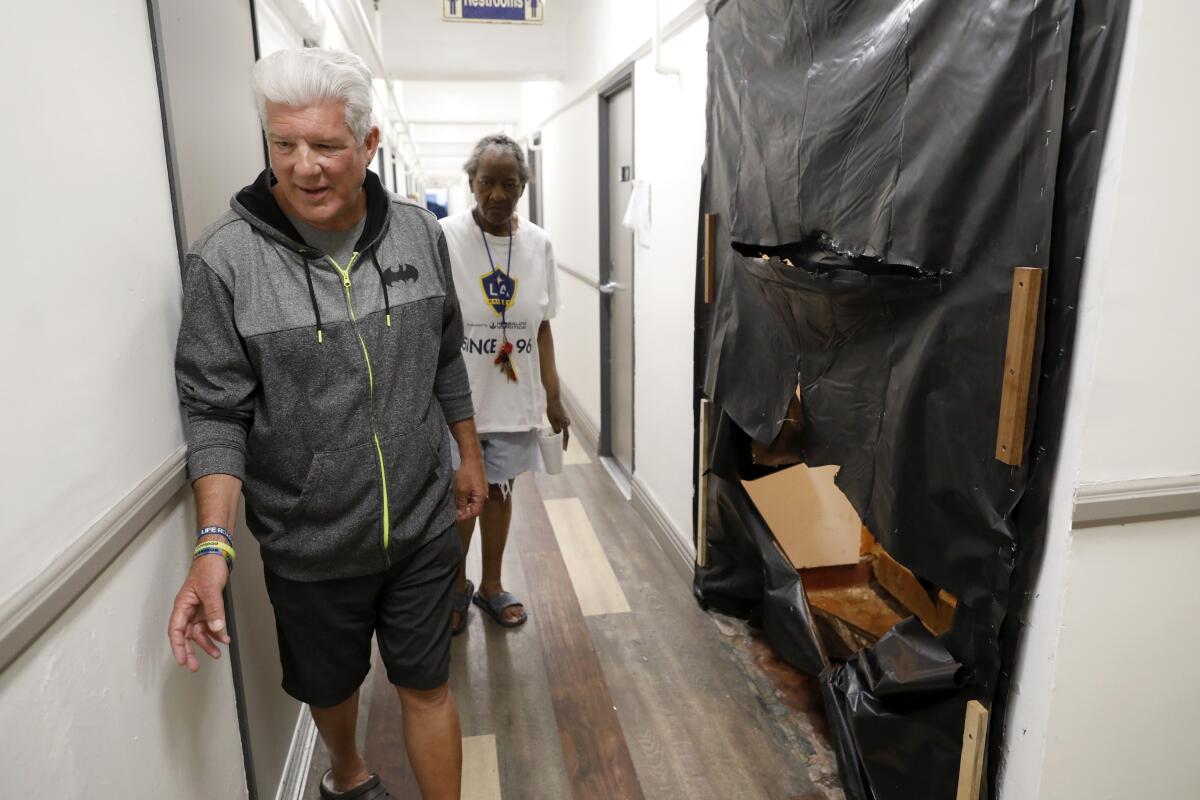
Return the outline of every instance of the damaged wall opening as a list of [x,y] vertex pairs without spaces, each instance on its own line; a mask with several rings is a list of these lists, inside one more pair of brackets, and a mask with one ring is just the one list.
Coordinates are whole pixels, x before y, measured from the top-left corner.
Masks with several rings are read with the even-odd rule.
[[1122,0],[1058,0],[1035,4],[807,4],[727,0],[709,4],[708,148],[703,179],[696,325],[698,446],[695,596],[707,608],[750,619],[791,666],[819,680],[845,794],[851,800],[944,800],[993,794],[1007,695],[1004,689],[1019,640],[1019,621],[1039,559],[1061,429],[1091,210],[1123,42],[1127,3]]
[[779,470],[741,483],[786,561],[799,573],[805,594],[826,646],[836,657],[845,658],[870,645],[905,618],[913,615],[935,636],[950,630],[957,601],[952,594],[917,576],[895,560],[876,540],[834,480],[840,467],[833,465],[811,468],[802,462],[803,444],[802,397],[798,386],[778,435],[770,444],[751,441],[751,458],[754,464]]

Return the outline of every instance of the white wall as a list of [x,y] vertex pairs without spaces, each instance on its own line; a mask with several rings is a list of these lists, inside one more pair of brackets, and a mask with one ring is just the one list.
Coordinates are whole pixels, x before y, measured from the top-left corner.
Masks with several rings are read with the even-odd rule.
[[1179,102],[1193,93],[1200,60],[1192,35],[1200,24],[1200,7],[1193,3],[1145,3],[1128,110],[1130,122],[1125,141],[1108,273],[1081,475],[1082,483],[1142,478],[1200,474],[1200,414],[1195,413],[1200,392],[1200,357],[1192,350],[1200,340],[1200,252],[1187,240],[1199,216],[1200,159],[1196,155],[1196,131],[1200,123],[1200,110],[1194,102]]
[[[695,259],[701,171],[704,156],[707,71],[707,22],[702,15],[663,44],[663,65],[681,68],[682,75],[659,75],[651,55],[633,58],[648,43],[654,32],[654,4],[618,0],[602,4],[583,4],[573,8],[570,68],[563,82],[528,82],[522,94],[524,131],[542,131],[544,225],[553,239],[559,263],[598,280],[599,274],[598,82],[630,62],[634,70],[635,177],[650,182],[653,231],[648,247],[639,245],[635,252],[635,399],[636,481],[667,518],[685,547],[691,548],[692,455],[694,444],[692,405]],[[599,305],[596,290],[565,273],[559,275],[565,302],[563,317],[555,323],[556,349],[563,381],[596,428],[600,417]],[[682,0],[663,0],[664,27],[679,13],[695,11],[696,5]]]
[[[599,277],[598,144],[598,105],[593,98],[570,108],[542,129],[544,209],[543,225],[552,240],[557,262],[594,279]],[[598,427],[600,415],[599,302],[595,289],[567,274],[560,272],[561,314],[553,323],[557,366],[562,380],[594,427]]]
[[658,74],[651,55],[637,61],[634,78],[635,177],[650,183],[652,226],[649,248],[639,242],[635,249],[635,385],[636,479],[667,516],[682,541],[691,549],[694,431],[692,409],[693,396],[694,294],[701,171],[705,153],[708,21],[702,18],[662,46],[663,63],[681,69],[681,76]]
[[193,675],[175,664],[165,637],[170,601],[190,566],[186,554],[194,538],[194,509],[186,490],[180,493],[108,570],[53,625],[0,676],[0,771],[4,797],[53,798],[171,798],[177,800],[247,797],[229,660],[213,662],[204,655],[200,673]]
[[1200,652],[1194,630],[1200,615],[1200,594],[1193,585],[1200,566],[1200,521],[1194,518],[1077,530],[1068,571],[1069,586],[1056,665],[1056,679],[1049,714],[1047,749],[1040,794],[1041,800],[1125,800],[1129,798],[1184,800],[1200,797],[1200,776],[1193,761],[1196,739],[1192,712],[1200,706],[1200,684],[1195,677],[1195,666]]
[[1200,699],[1189,668],[1200,655],[1192,630],[1198,609],[1193,577],[1200,568],[1200,520],[1190,518],[1071,530],[1071,507],[1078,484],[1200,474],[1199,430],[1190,401],[1200,388],[1194,344],[1200,332],[1194,301],[1200,284],[1200,256],[1178,243],[1200,211],[1194,191],[1200,176],[1190,132],[1200,123],[1196,105],[1178,101],[1189,92],[1200,61],[1186,34],[1200,23],[1200,8],[1182,4],[1134,3],[1089,250],[1067,422],[1043,565],[1015,678],[1001,786],[1001,800],[1061,800],[1139,797],[1186,798],[1200,796],[1200,784],[1185,757],[1189,733],[1183,717]]
[[172,368],[180,282],[155,75],[144,1],[130,0],[101,4],[69,0],[60,4],[19,4],[7,10],[5,25],[21,34],[7,37],[0,54],[5,99],[11,108],[37,109],[14,117],[0,129],[8,191],[0,202],[8,235],[8,275],[14,282],[0,297],[0,368],[7,388],[0,425],[4,454],[0,468],[0,539],[6,564],[0,572],[0,603],[50,564],[55,557],[183,444]]

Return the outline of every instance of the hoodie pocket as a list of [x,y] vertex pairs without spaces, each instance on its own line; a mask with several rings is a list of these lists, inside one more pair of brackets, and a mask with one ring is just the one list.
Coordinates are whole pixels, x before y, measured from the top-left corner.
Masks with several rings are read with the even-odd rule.
[[283,518],[284,535],[335,527],[348,532],[369,518],[378,518],[381,509],[379,501],[378,459],[373,442],[350,449],[315,453],[300,496],[294,507]]
[[394,531],[404,536],[418,528],[423,529],[426,520],[438,507],[444,498],[448,482],[440,454],[440,430],[437,426],[439,419],[431,419],[407,433],[384,439],[381,443],[386,469],[390,523]]

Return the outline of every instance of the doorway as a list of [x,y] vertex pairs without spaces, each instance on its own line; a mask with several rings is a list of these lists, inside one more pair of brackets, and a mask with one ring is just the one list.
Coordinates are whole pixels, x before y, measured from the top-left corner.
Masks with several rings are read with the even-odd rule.
[[634,239],[631,231],[620,224],[632,192],[634,157],[634,111],[632,74],[627,72],[600,94],[599,134],[600,150],[600,243],[601,411],[600,456],[627,497],[635,464],[634,402]]

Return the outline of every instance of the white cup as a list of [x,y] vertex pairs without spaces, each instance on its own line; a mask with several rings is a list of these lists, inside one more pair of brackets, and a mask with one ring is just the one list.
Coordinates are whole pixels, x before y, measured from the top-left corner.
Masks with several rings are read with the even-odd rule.
[[543,428],[538,433],[538,442],[545,474],[556,475],[561,474],[563,466],[563,436],[561,432],[555,433],[551,428]]

